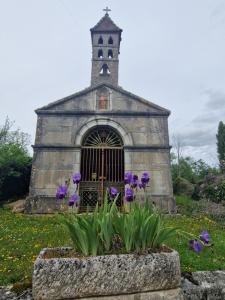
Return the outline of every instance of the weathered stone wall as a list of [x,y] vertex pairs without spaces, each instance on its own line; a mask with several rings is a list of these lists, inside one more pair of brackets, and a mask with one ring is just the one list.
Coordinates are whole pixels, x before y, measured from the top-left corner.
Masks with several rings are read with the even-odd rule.
[[83,126],[94,119],[99,119],[104,120],[107,124],[107,120],[111,120],[121,125],[127,133],[131,134],[134,147],[135,146],[153,146],[157,147],[161,146],[168,147],[169,145],[167,129],[167,119],[164,117],[149,117],[141,116],[143,117],[131,116],[128,117],[124,116],[110,116],[104,117],[100,115],[98,116],[89,116],[77,115],[73,116],[69,115],[68,116],[58,115],[42,115],[39,121],[39,129],[40,133],[36,140],[36,144],[66,146],[81,146],[79,145],[75,145],[75,139],[81,128]]
[[72,173],[79,170],[80,163],[79,159],[80,155],[80,150],[72,149],[37,149],[33,159],[33,163],[31,183],[30,195],[36,195],[55,196],[56,187],[61,184],[64,184],[66,180],[70,178]]
[[[116,33],[94,33],[92,36],[92,64],[91,79],[91,83],[92,85],[103,82],[107,82],[116,85],[118,85],[118,74],[119,62],[118,58],[119,52],[120,37],[120,33],[118,32]],[[103,76],[99,74],[101,68],[105,62],[108,66],[110,71],[110,75]],[[113,54],[113,58],[108,59],[108,50],[112,50]],[[98,51],[100,48],[103,52],[103,56],[102,58],[98,58]],[[100,35],[103,39],[103,44],[101,45],[98,44],[98,40],[100,37]],[[111,36],[113,40],[113,44],[108,44],[108,40]]]
[[96,111],[96,89],[85,94],[54,104],[43,111],[38,112],[38,118],[30,189],[30,199],[35,196],[42,197],[54,197],[57,186],[65,182],[71,175],[74,171],[80,171],[80,149],[83,137],[86,133],[94,127],[100,125],[107,125],[112,127],[118,131],[124,141],[125,161],[125,171],[131,170],[140,175],[144,171],[148,171],[151,175],[152,179],[148,190],[154,202],[160,207],[170,211],[174,209],[172,186],[170,170],[170,154],[167,119],[168,114],[163,113],[156,105],[150,105],[144,100],[137,100],[130,95],[121,93],[113,89],[109,89],[110,97],[110,109],[106,111]]

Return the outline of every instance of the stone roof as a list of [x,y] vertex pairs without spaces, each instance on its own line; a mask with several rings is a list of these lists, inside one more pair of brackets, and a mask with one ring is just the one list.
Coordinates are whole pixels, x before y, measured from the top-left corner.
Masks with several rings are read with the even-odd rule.
[[122,29],[121,29],[113,22],[111,18],[110,18],[108,13],[106,13],[94,27],[89,30],[93,33],[94,32],[122,32]]
[[66,97],[56,101],[52,102],[47,105],[36,110],[35,111],[37,114],[42,111],[46,110],[51,109],[60,104],[67,102],[67,101],[75,98],[97,89],[103,86],[105,86],[116,91],[128,96],[133,99],[135,99],[141,102],[142,103],[154,108],[166,115],[167,115],[171,114],[169,110],[153,103],[126,90],[125,90],[121,87],[112,85],[108,83],[101,83],[99,84],[90,86],[78,92]]

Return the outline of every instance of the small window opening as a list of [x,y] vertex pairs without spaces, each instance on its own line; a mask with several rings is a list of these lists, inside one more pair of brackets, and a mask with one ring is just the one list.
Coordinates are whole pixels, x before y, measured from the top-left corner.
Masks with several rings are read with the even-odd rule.
[[101,69],[100,71],[100,75],[110,75],[110,71],[107,65],[108,64],[104,64]]
[[98,58],[103,58],[103,51],[104,50],[100,49],[98,51]]
[[100,36],[98,40],[98,44],[103,44],[103,38]]
[[111,58],[109,59],[113,58],[113,52],[110,48],[110,50],[108,50],[108,58]]
[[108,44],[113,44],[113,40],[111,36],[110,37],[108,41]]

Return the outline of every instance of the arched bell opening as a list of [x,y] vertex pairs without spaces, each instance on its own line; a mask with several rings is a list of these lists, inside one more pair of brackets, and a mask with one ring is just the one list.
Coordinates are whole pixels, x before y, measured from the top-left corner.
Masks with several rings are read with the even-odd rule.
[[101,35],[98,40],[98,44],[101,45],[103,44],[103,39]]
[[112,49],[109,49],[108,52],[108,58],[111,59],[113,58],[113,53]]
[[106,75],[110,75],[110,71],[108,65],[107,64],[103,64],[102,68],[101,69],[99,74],[105,76]]
[[108,44],[112,45],[113,44],[113,40],[111,36],[110,36],[108,40]]
[[122,206],[123,200],[123,194],[124,186],[123,182],[124,176],[124,146],[122,138],[116,130],[109,126],[102,126],[97,126],[88,131],[88,132],[83,138],[81,150],[81,159],[80,170],[82,178],[80,185],[80,197],[81,201],[80,206],[82,211],[87,210],[88,207],[93,209],[97,205],[102,205],[105,195],[110,187],[115,187],[119,190],[120,194],[117,201],[117,206]]
[[104,50],[100,49],[98,51],[98,58],[101,58],[102,60],[103,56],[103,51]]

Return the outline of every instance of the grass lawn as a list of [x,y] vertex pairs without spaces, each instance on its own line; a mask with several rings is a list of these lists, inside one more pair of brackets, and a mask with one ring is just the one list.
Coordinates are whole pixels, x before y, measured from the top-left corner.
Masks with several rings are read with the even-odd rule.
[[[4,285],[21,281],[31,281],[33,266],[36,257],[42,248],[46,247],[63,246],[72,245],[67,232],[65,228],[57,223],[55,216],[29,216],[14,214],[10,211],[6,209],[0,208],[0,285]],[[167,243],[171,247],[175,249],[180,253],[181,259],[181,267],[182,271],[208,270],[218,270],[225,269],[225,227],[222,223],[218,223],[205,216],[198,217],[194,217],[186,215],[178,216],[166,217],[166,222],[171,225],[182,228],[184,230],[198,235],[202,231],[207,229],[211,235],[214,245],[212,248],[203,249],[203,253],[199,254],[193,252],[188,249],[188,242],[185,238],[177,237]]]

